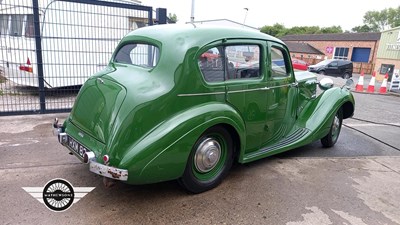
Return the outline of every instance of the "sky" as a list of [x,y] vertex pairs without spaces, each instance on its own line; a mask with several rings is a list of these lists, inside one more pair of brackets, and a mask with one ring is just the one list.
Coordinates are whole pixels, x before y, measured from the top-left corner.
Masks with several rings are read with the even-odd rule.
[[[322,27],[341,26],[343,30],[350,30],[356,26],[363,25],[363,16],[368,11],[379,11],[386,8],[394,8],[400,6],[400,0],[335,0],[331,1],[315,0],[303,0],[299,1],[293,0],[281,0],[273,1],[251,0],[240,1],[230,0],[195,0],[195,8],[194,13],[195,21],[222,19],[228,19],[254,27],[259,28],[265,25],[272,25],[276,23],[282,24],[288,28],[295,26],[317,26]],[[141,0],[143,5],[152,6],[154,9],[159,7],[167,9],[167,14],[172,13],[177,15],[178,23],[184,23],[190,21],[192,0]],[[249,9],[246,12],[245,8]]]

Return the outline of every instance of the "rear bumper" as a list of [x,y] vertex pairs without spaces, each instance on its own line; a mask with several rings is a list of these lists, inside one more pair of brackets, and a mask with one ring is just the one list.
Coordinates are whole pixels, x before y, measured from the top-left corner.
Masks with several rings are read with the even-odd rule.
[[120,169],[118,168],[112,167],[98,163],[94,161],[90,161],[89,165],[89,169],[90,171],[99,175],[117,180],[123,181],[127,181],[128,179],[128,171],[124,169]]
[[[128,170],[124,169],[121,169],[106,165],[96,162],[96,156],[93,151],[89,151],[85,149],[87,151],[82,153],[78,152],[81,157],[76,156],[83,162],[89,164],[89,170],[94,173],[102,176],[117,180],[124,181],[128,181]],[[58,119],[55,119],[53,126],[53,132],[58,138],[59,143],[67,148],[71,152],[75,155],[79,154],[71,148],[68,143],[68,134],[64,133],[64,129],[61,124],[58,124]],[[83,159],[81,158],[83,155]]]

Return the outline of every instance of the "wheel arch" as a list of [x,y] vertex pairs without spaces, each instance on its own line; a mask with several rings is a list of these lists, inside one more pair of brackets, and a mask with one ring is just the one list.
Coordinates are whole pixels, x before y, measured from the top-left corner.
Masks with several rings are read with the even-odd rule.
[[232,125],[225,123],[221,123],[223,124],[216,124],[220,126],[221,126],[228,131],[231,136],[233,144],[233,151],[234,161],[237,162],[239,161],[239,158],[241,150],[243,149],[241,144],[242,144],[239,134],[235,127],[232,126]]
[[343,110],[343,119],[349,118],[353,116],[354,112],[354,105],[349,101],[346,102],[341,106]]

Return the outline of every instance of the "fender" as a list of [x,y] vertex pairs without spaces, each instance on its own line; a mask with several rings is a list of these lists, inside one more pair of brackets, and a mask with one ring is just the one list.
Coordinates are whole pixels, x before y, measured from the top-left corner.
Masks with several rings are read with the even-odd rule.
[[179,178],[183,173],[190,153],[195,142],[206,129],[218,124],[226,124],[232,126],[237,132],[240,138],[241,150],[245,145],[245,126],[244,122],[238,113],[231,107],[225,104],[217,103],[206,104],[186,110],[175,115],[152,130],[130,148],[122,158],[118,166],[120,168],[127,168],[129,172],[128,184],[144,184],[170,180]]
[[309,129],[312,133],[312,137],[310,141],[315,141],[323,137],[328,134],[332,122],[335,114],[337,110],[341,107],[343,107],[343,111],[344,119],[352,116],[354,112],[354,107],[355,103],[354,98],[350,91],[345,88],[334,87],[325,91],[321,94],[313,101],[308,104],[299,116],[298,126],[303,127]]

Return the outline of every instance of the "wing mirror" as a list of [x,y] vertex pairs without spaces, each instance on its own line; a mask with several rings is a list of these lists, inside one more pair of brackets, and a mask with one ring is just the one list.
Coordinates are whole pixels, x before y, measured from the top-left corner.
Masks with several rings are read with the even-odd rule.
[[355,82],[351,79],[347,79],[346,83],[344,83],[346,84],[342,86],[342,88],[345,87],[349,90],[350,90],[354,83]]
[[327,90],[333,87],[334,84],[332,79],[330,78],[324,78],[320,80],[318,84],[319,84],[320,89],[325,90]]

